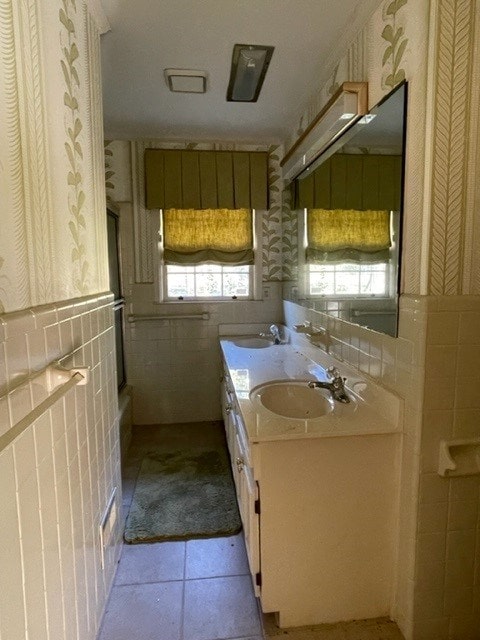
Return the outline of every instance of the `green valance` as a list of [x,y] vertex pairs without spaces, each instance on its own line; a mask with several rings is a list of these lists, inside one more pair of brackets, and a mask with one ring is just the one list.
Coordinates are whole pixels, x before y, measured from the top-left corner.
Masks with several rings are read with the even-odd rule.
[[402,157],[385,155],[341,154],[337,153],[324,162],[306,178],[295,180],[293,184],[294,191],[293,200],[296,209],[342,209],[399,211],[401,206],[401,191]]
[[220,208],[231,209],[247,208],[264,210],[268,208],[268,152],[243,152],[146,149],[145,154],[145,196],[147,209],[216,209]]

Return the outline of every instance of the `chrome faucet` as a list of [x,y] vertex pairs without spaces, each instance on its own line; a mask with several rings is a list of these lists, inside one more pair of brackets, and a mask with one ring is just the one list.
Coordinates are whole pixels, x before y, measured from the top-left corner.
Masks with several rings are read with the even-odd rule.
[[330,367],[326,370],[330,377],[330,381],[311,381],[308,383],[308,387],[313,388],[324,388],[330,391],[334,399],[342,403],[350,403],[350,399],[345,390],[344,383],[346,379],[341,377],[338,370],[334,367]]
[[276,324],[272,324],[269,329],[269,330],[272,335],[274,339],[274,343],[276,344],[280,344],[281,340],[280,338],[280,334],[278,326]]
[[276,324],[272,324],[269,328],[269,332],[267,333],[261,333],[260,336],[268,338],[273,339],[274,343],[274,344],[278,345],[282,343],[280,336],[280,332],[278,327]]

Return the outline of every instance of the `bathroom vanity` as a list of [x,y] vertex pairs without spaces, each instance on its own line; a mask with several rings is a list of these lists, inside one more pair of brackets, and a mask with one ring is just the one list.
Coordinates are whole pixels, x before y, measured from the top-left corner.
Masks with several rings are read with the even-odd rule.
[[224,367],[222,390],[222,408],[252,578],[264,612],[276,612],[281,627],[323,623],[390,615],[395,559],[395,536],[398,505],[401,405],[397,397],[337,362],[341,374],[347,377],[346,390],[352,401],[348,404],[333,402],[327,390],[309,389],[308,381],[326,379],[326,368],[335,363],[327,354],[316,348],[259,343],[257,337],[221,339]]

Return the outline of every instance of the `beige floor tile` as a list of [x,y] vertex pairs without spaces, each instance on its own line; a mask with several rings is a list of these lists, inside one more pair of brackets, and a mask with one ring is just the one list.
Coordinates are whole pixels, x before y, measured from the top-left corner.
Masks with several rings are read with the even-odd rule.
[[212,640],[217,639],[256,636],[261,635],[262,631],[255,598],[253,592],[250,576],[227,577],[185,581],[184,627],[184,640]]
[[206,578],[226,576],[243,575],[249,574],[249,570],[243,537],[243,533],[234,536],[195,540],[187,541],[186,546],[186,566],[185,575],[186,579]]
[[113,588],[106,610],[102,627],[98,640],[130,640],[137,638],[143,640],[181,640],[182,602],[183,582],[169,582],[160,584],[117,586]]
[[185,547],[185,542],[164,542],[164,543],[129,545],[124,544],[115,579],[115,585],[137,584],[180,580],[184,579]]

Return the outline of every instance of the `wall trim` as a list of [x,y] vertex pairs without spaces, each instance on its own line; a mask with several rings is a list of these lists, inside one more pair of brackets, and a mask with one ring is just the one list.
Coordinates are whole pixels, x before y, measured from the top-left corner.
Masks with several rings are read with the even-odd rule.
[[98,29],[100,35],[106,33],[111,30],[111,27],[105,12],[101,4],[101,0],[85,0],[86,6]]

